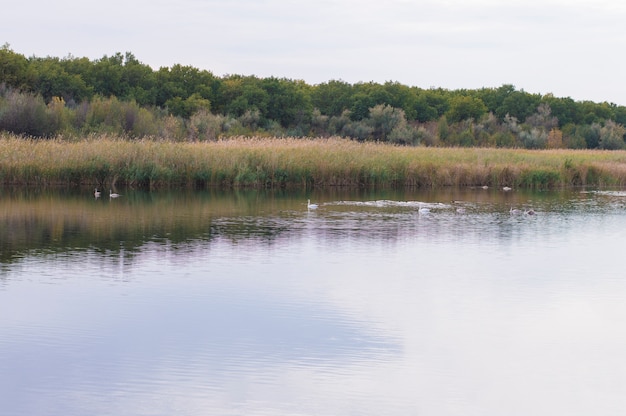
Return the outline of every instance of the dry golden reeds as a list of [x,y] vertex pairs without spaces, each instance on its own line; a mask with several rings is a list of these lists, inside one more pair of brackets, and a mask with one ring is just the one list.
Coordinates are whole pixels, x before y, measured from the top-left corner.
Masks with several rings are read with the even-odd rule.
[[52,140],[32,140],[5,134],[0,136],[0,182],[7,184],[49,185],[60,184],[127,185],[141,187],[170,186],[206,187],[213,186],[242,187],[316,187],[329,186],[392,187],[413,186],[417,187],[466,186],[510,186],[547,188],[577,185],[626,185],[626,151],[571,150],[530,150],[512,149],[405,147],[368,142],[362,143],[340,138],[314,139],[279,138],[249,138],[243,137],[211,142],[176,142],[152,140],[127,140],[104,135],[76,141]]

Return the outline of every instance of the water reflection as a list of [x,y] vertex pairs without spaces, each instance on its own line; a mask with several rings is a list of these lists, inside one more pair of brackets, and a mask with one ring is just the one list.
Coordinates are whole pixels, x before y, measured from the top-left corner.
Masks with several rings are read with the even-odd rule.
[[[333,191],[311,195],[282,192],[124,192],[119,200],[93,199],[90,192],[3,192],[0,207],[0,391],[5,392],[0,414],[208,414],[426,414],[455,415],[619,413],[626,403],[620,388],[626,381],[626,336],[623,332],[626,288],[621,263],[626,199],[622,191],[509,192],[452,189],[440,191]],[[537,216],[509,215],[510,206],[536,209]],[[315,211],[305,208],[308,197],[320,205]],[[419,214],[420,205],[430,208],[430,214]]]
[[[238,191],[234,192],[151,192],[128,191],[119,199],[95,198],[85,191],[67,190],[19,190],[10,192],[5,190],[0,201],[0,261],[5,264],[28,255],[88,249],[104,252],[123,252],[129,257],[145,244],[152,242],[178,245],[197,240],[209,241],[214,238],[225,237],[232,240],[257,239],[270,243],[286,234],[285,239],[307,232],[308,224],[313,221],[325,238],[350,238],[354,232],[362,237],[392,239],[417,232],[418,224],[426,234],[453,231],[450,224],[461,220],[467,224],[494,221],[506,224],[509,220],[506,214],[510,206],[531,207],[539,211],[566,213],[578,209],[593,211],[593,204],[599,204],[606,209],[605,201],[598,202],[599,198],[619,198],[619,193],[577,193],[574,199],[569,191],[559,194],[486,192],[473,190],[405,192],[386,192],[379,194],[349,191],[321,194],[320,210],[307,211],[305,196],[279,192]],[[432,215],[418,215],[420,206],[428,207]],[[396,197],[397,199],[361,199],[378,197]],[[464,213],[456,212],[461,207]]]

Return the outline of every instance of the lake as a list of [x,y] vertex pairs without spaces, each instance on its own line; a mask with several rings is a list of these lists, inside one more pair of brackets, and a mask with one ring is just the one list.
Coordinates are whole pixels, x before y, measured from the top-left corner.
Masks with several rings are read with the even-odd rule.
[[[93,198],[93,190],[41,190],[0,188],[0,415],[483,415],[616,415],[626,410],[626,281],[623,256],[626,239],[626,190],[576,190],[543,192],[466,189],[388,191],[328,190],[311,192],[253,191],[144,192],[120,189],[120,198]],[[308,198],[320,206],[308,210]]]

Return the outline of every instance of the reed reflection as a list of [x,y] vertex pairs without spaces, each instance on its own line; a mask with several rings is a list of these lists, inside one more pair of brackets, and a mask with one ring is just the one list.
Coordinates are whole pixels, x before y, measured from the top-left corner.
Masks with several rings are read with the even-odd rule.
[[[240,190],[228,191],[173,191],[145,192],[129,190],[121,191],[122,197],[111,199],[105,191],[100,198],[93,198],[93,190],[71,190],[3,189],[0,201],[0,264],[10,264],[24,257],[85,250],[116,256],[120,254],[130,261],[149,243],[183,248],[198,241],[210,242],[216,238],[225,238],[234,242],[246,240],[271,245],[294,238],[309,238],[311,233],[325,239],[340,239],[353,238],[393,240],[413,235],[442,235],[458,233],[485,232],[484,222],[492,223],[490,228],[498,238],[507,239],[516,234],[515,222],[508,217],[509,206],[531,206],[539,212],[547,212],[593,208],[593,202],[598,198],[610,198],[614,195],[575,192],[547,193],[486,191],[473,189],[390,191],[331,190],[318,194],[319,210],[307,210],[305,192]],[[419,215],[418,206],[427,204],[431,212],[427,215]],[[455,223],[465,223],[459,228]]]

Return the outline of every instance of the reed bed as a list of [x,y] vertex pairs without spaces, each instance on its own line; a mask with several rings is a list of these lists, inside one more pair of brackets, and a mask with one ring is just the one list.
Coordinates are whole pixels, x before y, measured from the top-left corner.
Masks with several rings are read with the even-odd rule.
[[622,186],[626,184],[626,152],[590,150],[533,150],[511,149],[405,147],[375,143],[361,143],[340,138],[316,139],[274,138],[235,138],[210,142],[176,142],[152,140],[127,140],[116,137],[100,136],[77,141],[51,140],[31,140],[5,134],[0,136],[0,183],[17,185],[73,185],[153,187],[315,187],[338,186],[381,187],[506,186],[532,188],[551,188],[583,185],[592,186]]

